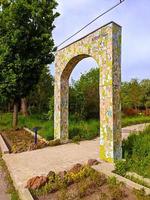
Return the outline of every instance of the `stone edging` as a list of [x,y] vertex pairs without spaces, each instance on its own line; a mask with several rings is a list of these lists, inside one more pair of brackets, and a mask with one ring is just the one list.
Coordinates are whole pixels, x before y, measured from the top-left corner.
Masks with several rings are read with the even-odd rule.
[[0,147],[3,155],[4,154],[9,154],[9,150],[6,143],[5,142],[1,134],[0,135]]
[[[23,187],[23,185],[18,186],[18,184],[17,184],[13,175],[11,172],[9,165],[6,161],[5,163],[7,167],[11,177],[13,181],[14,186],[18,193],[21,200],[34,200],[29,190],[28,189]],[[3,156],[2,158],[5,160]]]
[[127,172],[126,174],[127,176],[132,177],[138,179],[138,180],[143,182],[149,186],[150,186],[150,179],[149,178],[145,178],[141,176],[134,172]]

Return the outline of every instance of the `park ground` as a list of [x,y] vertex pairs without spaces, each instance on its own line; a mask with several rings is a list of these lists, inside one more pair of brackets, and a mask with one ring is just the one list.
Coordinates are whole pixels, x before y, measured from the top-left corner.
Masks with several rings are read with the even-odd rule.
[[[17,154],[4,155],[4,159],[8,166],[10,171],[19,187],[22,185],[24,187],[29,179],[38,175],[45,175],[49,173],[49,171],[53,170],[56,172],[62,171],[67,169],[73,165],[77,163],[85,163],[88,159],[93,158],[97,159],[99,156],[99,139],[95,138],[94,140],[82,141],[78,144],[71,143],[64,145],[53,147],[49,147],[42,149],[34,151],[30,151]],[[143,130],[145,125],[137,125],[126,127],[122,129],[122,133],[123,137],[127,138],[131,131],[138,131]],[[134,140],[144,140],[141,142],[145,142],[148,138],[150,128],[146,128],[143,132],[139,132],[139,135],[134,136]],[[143,159],[147,159],[148,164],[148,157],[142,158],[143,155],[139,158],[135,148],[132,149],[136,152],[132,155],[137,157],[136,161],[140,160],[143,164],[145,163]],[[141,169],[140,173],[142,173],[144,167],[148,175],[150,175],[148,171],[149,169],[146,170],[146,165],[137,167]],[[115,183],[117,191],[119,191],[119,187]],[[117,200],[124,197],[119,196]],[[83,185],[83,187],[88,187],[88,185]],[[143,149],[143,145],[141,145],[141,149]],[[83,181],[78,185],[83,184]],[[120,170],[119,173],[123,171],[118,168]],[[43,200],[45,198],[39,197]],[[143,199],[148,200],[148,198]],[[141,153],[145,153],[144,151]]]
[[[98,135],[99,137],[99,120],[93,119],[85,121],[84,120],[80,121],[70,120],[70,124],[69,129],[70,137],[75,144],[72,143],[55,147],[49,147],[41,149],[34,151],[12,154],[4,156],[5,161],[9,167],[9,171],[15,174],[16,180],[17,183],[25,185],[28,179],[35,176],[40,175],[46,174],[52,169],[57,172],[66,169],[71,166],[79,162],[82,163],[86,161],[91,158],[99,158],[99,150],[98,146],[99,142]],[[150,144],[150,127],[148,127],[143,131],[144,127],[143,123],[150,123],[150,116],[137,115],[139,116],[127,117],[122,117],[122,127],[126,127],[122,129],[123,140],[123,155],[127,162],[120,162],[116,164],[116,172],[124,177],[127,171],[132,171],[146,178],[150,178],[149,164],[150,162],[149,152]],[[36,126],[40,127],[39,134],[46,139],[51,141],[53,138],[53,122],[48,119],[46,115],[32,115],[25,117],[19,114],[19,122],[18,131],[22,130],[23,127],[27,127],[32,130]],[[11,127],[12,117],[12,113],[6,113],[1,115],[0,126],[0,132],[13,131]],[[15,197],[12,197],[12,200],[20,200],[12,184],[9,174],[4,174],[1,169],[2,175],[1,181],[3,186],[7,192],[7,186],[11,187],[10,194]],[[6,200],[9,200],[10,196],[5,191],[4,193]],[[129,133],[136,131],[140,134],[133,134],[128,137]],[[5,176],[9,177],[10,182],[5,180]],[[55,158],[57,153],[57,159]],[[34,160],[37,162],[32,162]],[[137,179],[136,181],[140,183]],[[76,153],[80,151],[80,153]]]

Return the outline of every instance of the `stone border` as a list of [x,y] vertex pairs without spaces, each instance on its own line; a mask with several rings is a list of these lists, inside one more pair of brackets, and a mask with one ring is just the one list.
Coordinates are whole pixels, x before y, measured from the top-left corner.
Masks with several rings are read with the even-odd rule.
[[130,177],[132,177],[140,181],[141,181],[150,187],[150,179],[149,178],[145,178],[142,176],[141,176],[134,172],[127,172],[126,175]]
[[[6,162],[5,163],[7,167],[13,182],[13,184],[18,193],[21,200],[34,200],[29,190],[28,189],[23,187],[23,185],[18,186],[18,185],[15,180],[14,176],[11,172],[9,164]],[[4,161],[6,160],[2,157]]]
[[10,152],[8,147],[6,143],[1,134],[0,135],[0,147],[3,155],[4,154],[9,154]]

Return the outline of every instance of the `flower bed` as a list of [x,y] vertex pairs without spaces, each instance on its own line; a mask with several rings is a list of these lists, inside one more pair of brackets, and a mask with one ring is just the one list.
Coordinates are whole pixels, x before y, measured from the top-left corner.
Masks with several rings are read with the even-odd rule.
[[60,141],[52,141],[46,142],[45,140],[39,139],[37,140],[37,144],[34,144],[34,136],[30,133],[27,131],[23,129],[16,129],[18,130],[13,130],[3,131],[1,134],[10,151],[10,153],[18,153],[26,151],[32,151],[30,150],[40,149],[48,146],[52,146],[55,145],[60,144]]
[[35,177],[29,180],[26,187],[29,189],[35,200],[51,200],[49,199],[58,200],[76,200],[80,199],[89,200],[105,200],[103,199],[110,200],[138,200],[140,199],[149,200],[150,196],[146,196],[144,192],[130,189],[126,187],[123,183],[117,181],[115,177],[111,177],[107,178],[104,174],[98,172],[92,168],[88,165],[75,164],[70,170],[66,171],[62,171],[56,174],[54,171],[50,171],[47,176],[41,176]]

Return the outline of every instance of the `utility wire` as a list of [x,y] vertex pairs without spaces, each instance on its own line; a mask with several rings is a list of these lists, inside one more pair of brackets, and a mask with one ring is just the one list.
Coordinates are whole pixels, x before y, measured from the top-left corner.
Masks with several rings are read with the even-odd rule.
[[91,21],[79,30],[66,39],[57,46],[57,48],[61,46],[76,35],[86,28],[98,19],[103,16],[117,7],[125,1],[126,0],[120,0],[119,3],[118,3],[104,12]]

